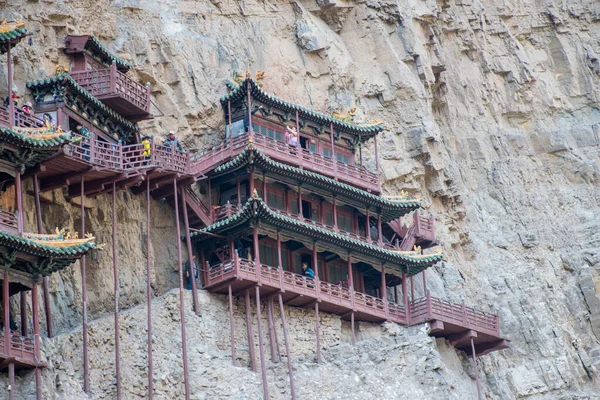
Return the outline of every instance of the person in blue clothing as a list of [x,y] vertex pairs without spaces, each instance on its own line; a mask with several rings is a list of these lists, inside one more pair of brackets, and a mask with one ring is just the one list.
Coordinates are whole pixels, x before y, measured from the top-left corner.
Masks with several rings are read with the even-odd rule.
[[[185,261],[185,275],[188,282],[187,286],[187,290],[192,290],[193,288],[193,283],[191,278],[190,280],[190,268],[189,261]],[[199,276],[198,272],[198,268],[196,262],[195,263],[196,257],[197,256],[193,255],[192,258],[194,274],[194,278],[197,282]]]
[[171,153],[171,148],[176,148],[174,149],[180,152],[183,152],[184,150],[182,145],[178,138],[175,136],[175,132],[171,130],[168,135],[168,136],[164,141],[164,145],[168,147],[167,152]]
[[315,275],[315,274],[312,268],[308,266],[309,265],[305,262],[303,262],[302,265],[302,272],[303,276],[305,276],[314,279]]

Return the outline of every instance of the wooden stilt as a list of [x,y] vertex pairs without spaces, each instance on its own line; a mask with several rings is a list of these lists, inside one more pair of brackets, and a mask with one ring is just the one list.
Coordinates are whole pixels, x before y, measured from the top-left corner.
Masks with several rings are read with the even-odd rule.
[[256,364],[254,350],[255,352],[252,324],[252,319],[250,299],[250,292],[247,288],[245,297],[246,317],[247,323],[248,339],[249,353],[250,363],[252,371],[256,372]]
[[151,276],[151,258],[150,254],[151,238],[150,187],[150,179],[146,178],[146,198],[147,202],[146,215],[147,232],[146,243],[146,263],[147,285],[146,289],[147,293],[147,329],[148,337],[147,335],[148,368],[148,399],[153,400],[153,365],[152,352],[153,348],[152,343],[152,299]]
[[26,291],[21,291],[20,294],[20,308],[21,330],[21,336],[25,337],[28,336],[28,332],[27,311],[27,295]]
[[119,284],[118,273],[117,250],[117,246],[116,223],[117,219],[116,214],[116,185],[113,180],[112,189],[112,246],[113,270],[114,292],[114,318],[115,362],[116,386],[116,398],[121,400],[120,358],[120,346],[119,323]]
[[258,322],[257,326],[258,332],[259,350],[261,365],[261,372],[263,388],[263,396],[265,400],[269,400],[269,395],[267,378],[266,373],[266,358],[264,353],[264,349],[262,331],[261,311],[260,296],[260,286],[255,286],[256,300],[257,316]]
[[236,362],[235,341],[235,324],[233,310],[233,301],[232,290],[231,285],[228,285],[229,303],[230,330],[231,341],[232,366],[236,366]]
[[[42,283],[43,293],[45,314],[47,330],[47,334],[49,338],[53,338],[52,320],[51,307],[49,289],[49,276],[44,276]],[[33,178],[35,206],[36,214],[37,230],[39,234],[43,234],[43,225],[41,212],[40,191],[39,179],[37,174],[34,174]]]
[[272,362],[279,362],[279,347],[277,341],[276,331],[274,326],[273,303],[273,298],[270,296],[267,300],[267,310],[268,314],[269,334],[270,342],[271,358]]
[[[8,269],[6,269],[3,275],[2,290],[2,304],[4,328],[4,343],[3,343],[6,355],[10,358],[11,352],[10,339],[11,341],[11,335],[6,333],[10,333],[9,289],[9,278]],[[9,370],[9,382],[10,386],[9,393],[9,398],[10,400],[14,399],[14,364],[10,363],[8,366]]]
[[180,309],[180,319],[181,325],[182,345],[183,367],[184,378],[185,396],[186,400],[190,400],[190,391],[188,367],[186,331],[185,322],[185,306],[184,295],[183,270],[182,257],[181,236],[178,195],[177,180],[173,179],[173,187],[175,210],[175,218],[177,238],[176,236],[178,255],[179,285]]
[[482,396],[481,389],[478,374],[478,369],[476,357],[476,353],[474,345],[473,337],[470,338],[472,352],[473,364],[475,374],[478,397],[479,400],[483,399],[482,398]]
[[[40,360],[40,347],[39,324],[38,295],[38,287],[37,282],[34,281],[32,287],[32,313],[33,321],[34,343],[34,356],[37,364]],[[36,387],[36,400],[42,400],[42,382],[41,369],[36,367],[35,373]]]
[[[87,284],[86,257],[84,254],[80,260],[82,281],[83,321],[82,327],[83,343],[83,357],[84,391],[88,395],[90,394],[89,375],[88,348],[88,323],[87,300]],[[85,237],[85,198],[84,177],[82,174],[80,184],[81,192],[80,190],[81,216],[81,237]]]
[[288,338],[288,335],[286,321],[283,302],[281,293],[279,293],[278,296],[280,312],[282,320],[282,324],[286,351],[288,368],[288,372],[290,380],[290,388],[292,400],[296,400],[294,385],[293,373],[292,360]]
[[9,400],[14,400],[15,390],[15,364],[13,363],[9,363],[8,365],[9,379],[9,383],[10,387],[9,392]]
[[192,294],[194,310],[197,316],[200,314],[196,281],[196,268],[194,268],[195,261],[193,259],[193,254],[190,233],[188,213],[187,209],[186,192],[182,186],[181,190],[183,214],[185,230],[187,252],[188,258],[188,271],[190,278],[192,282]]

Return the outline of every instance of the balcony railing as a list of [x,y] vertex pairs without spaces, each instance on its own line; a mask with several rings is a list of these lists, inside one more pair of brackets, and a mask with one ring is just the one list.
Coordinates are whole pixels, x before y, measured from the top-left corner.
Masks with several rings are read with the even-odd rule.
[[79,85],[88,91],[94,96],[102,100],[114,97],[120,97],[136,107],[138,109],[147,113],[150,111],[150,97],[149,88],[142,84],[133,80],[125,74],[117,70],[116,65],[114,65],[109,68],[92,70],[78,71],[71,71],[71,75]]
[[207,275],[208,279],[206,284],[209,288],[233,278],[243,279],[278,288],[292,293],[301,295],[346,308],[405,325],[415,325],[435,320],[488,334],[494,336],[500,336],[500,323],[498,315],[483,312],[461,304],[455,304],[445,300],[433,297],[428,293],[426,297],[410,301],[408,310],[402,305],[349,289],[340,284],[333,284],[303,276],[268,265],[261,264],[258,273],[254,262],[245,259],[241,259],[236,255],[233,259],[208,267]]
[[[369,171],[362,167],[349,165],[317,153],[311,152],[306,149],[291,146],[281,141],[254,133],[253,138],[253,145],[275,160],[322,174],[377,193],[380,191],[379,178],[377,174]],[[197,174],[204,173],[240,153],[249,142],[249,135],[245,133],[226,141],[199,155],[193,163],[193,172]]]
[[0,210],[0,230],[7,233],[16,234],[19,232],[19,222],[17,214],[9,211]]
[[15,332],[11,332],[9,344],[10,350],[6,352],[6,339],[4,335],[4,331],[0,331],[0,358],[7,358],[11,357],[18,358],[20,362],[24,362],[36,365],[34,339],[32,338],[20,336]]
[[14,126],[30,128],[40,127],[44,126],[44,121],[40,119],[33,115],[29,115],[19,109],[15,109],[15,117],[14,122],[11,126],[10,113],[9,108],[0,105],[0,125],[10,128],[14,125]]
[[160,168],[170,171],[181,173],[187,173],[190,168],[190,157],[188,152],[181,152],[172,147],[159,144],[152,143],[149,150],[144,148],[144,144],[122,145],[100,141],[95,137],[87,138],[75,135],[75,139],[70,144],[65,147],[65,152],[69,157],[83,161],[89,164],[113,170],[126,172],[131,171],[137,171],[141,169]]

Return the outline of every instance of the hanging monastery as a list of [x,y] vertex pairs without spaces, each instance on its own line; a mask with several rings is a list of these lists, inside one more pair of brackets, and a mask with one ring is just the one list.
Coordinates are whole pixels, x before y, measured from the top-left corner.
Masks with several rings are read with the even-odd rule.
[[[377,136],[384,128],[379,121],[355,121],[353,112],[325,115],[274,97],[262,83],[262,75],[236,74],[225,83],[227,94],[222,98],[224,141],[209,149],[183,149],[143,135],[136,122],[152,118],[150,87],[132,80],[128,73],[132,66],[109,52],[97,38],[87,35],[68,35],[63,46],[71,61],[70,66],[58,66],[46,79],[27,82],[27,98],[33,99],[33,112],[22,109],[11,100],[0,107],[0,157],[2,180],[0,223],[2,326],[0,333],[0,367],[11,381],[10,399],[14,399],[15,370],[35,369],[37,397],[41,398],[42,369],[40,335],[53,338],[52,310],[48,292],[48,276],[65,268],[81,268],[83,320],[73,324],[83,326],[83,388],[89,392],[86,256],[98,251],[112,252],[115,281],[115,299],[119,299],[117,249],[97,243],[93,234],[85,231],[84,199],[103,195],[112,196],[112,243],[116,243],[116,192],[123,189],[147,198],[147,227],[151,229],[150,201],[165,199],[172,208],[178,235],[170,239],[178,251],[183,371],[186,398],[190,398],[183,292],[187,275],[195,275],[188,260],[196,258],[199,278],[191,281],[194,311],[199,312],[197,289],[228,295],[232,362],[236,363],[236,344],[233,320],[233,297],[244,299],[249,341],[253,341],[252,301],[266,304],[268,326],[261,325],[261,307],[256,307],[259,354],[254,354],[255,344],[249,343],[249,368],[262,375],[264,398],[268,398],[266,347],[277,355],[279,346],[272,334],[275,315],[280,314],[287,357],[273,357],[288,364],[290,392],[295,399],[293,368],[294,348],[289,345],[284,308],[295,307],[315,310],[314,354],[318,363],[321,359],[319,313],[332,313],[350,322],[354,345],[356,321],[391,322],[404,326],[427,325],[430,335],[447,339],[456,349],[470,355],[477,377],[477,357],[508,347],[509,341],[502,337],[499,317],[463,303],[456,304],[431,296],[427,288],[426,270],[444,258],[436,246],[433,216],[421,208],[421,201],[408,195],[382,196],[379,179]],[[43,232],[40,193],[63,189],[69,198],[81,198],[81,231],[67,232],[58,226],[55,232]],[[11,51],[29,34],[21,21],[4,21],[0,27],[0,52],[7,62],[8,88],[14,88]],[[23,196],[34,196],[37,226],[23,226]],[[119,319],[115,319],[115,379],[117,398],[121,397],[119,336]],[[364,167],[362,149],[368,143],[375,148],[375,170]],[[152,340],[148,340],[148,399],[153,397]],[[148,337],[152,335],[152,291],[147,279]],[[415,275],[420,275],[423,297],[415,297]],[[31,178],[34,192],[24,192],[23,181]],[[21,305],[18,310],[10,307],[11,297]],[[40,316],[45,319],[46,332],[40,331]],[[148,254],[145,272],[150,275],[151,260]],[[27,302],[26,291],[32,292],[30,309]],[[31,309],[33,326],[27,326]],[[147,249],[151,239],[147,231]]]

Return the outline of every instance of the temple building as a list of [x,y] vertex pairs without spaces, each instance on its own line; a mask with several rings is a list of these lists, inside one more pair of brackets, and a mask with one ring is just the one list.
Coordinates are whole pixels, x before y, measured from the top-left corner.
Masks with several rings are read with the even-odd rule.
[[[391,322],[406,326],[428,323],[430,335],[447,339],[457,348],[475,357],[508,347],[508,341],[501,336],[499,316],[430,296],[425,271],[444,259],[437,247],[433,215],[423,210],[421,199],[411,195],[383,196],[380,183],[377,138],[384,128],[380,120],[356,119],[356,110],[325,115],[277,98],[263,89],[262,76],[234,75],[227,83],[228,94],[220,100],[224,111],[224,141],[212,148],[190,153],[169,142],[161,143],[142,133],[136,122],[152,118],[150,86],[134,81],[127,73],[133,66],[111,53],[92,35],[67,35],[64,48],[72,63],[58,67],[48,78],[26,82],[34,101],[33,111],[17,108],[9,92],[8,104],[0,107],[0,259],[3,263],[2,288],[3,331],[0,337],[0,368],[7,368],[13,382],[15,368],[36,368],[37,397],[41,398],[41,363],[37,298],[38,282],[43,284],[48,338],[53,336],[46,277],[80,259],[82,281],[83,389],[90,394],[87,337],[86,253],[101,248],[85,230],[85,200],[102,195],[112,195],[112,258],[114,277],[116,395],[121,398],[119,335],[119,294],[117,244],[116,194],[119,189],[146,196],[146,249],[150,249],[151,199],[164,200],[174,208],[177,236],[171,239],[178,252],[183,371],[186,398],[190,398],[183,288],[185,260],[192,277],[194,254],[198,254],[200,279],[191,281],[194,312],[199,313],[197,288],[228,295],[232,362],[237,362],[232,297],[245,297],[250,367],[257,371],[250,297],[255,298],[258,321],[259,358],[265,398],[268,392],[260,303],[267,303],[269,331],[273,332],[275,301],[281,313],[292,397],[295,398],[292,362],[294,349],[289,349],[284,306],[315,309],[315,351],[317,362],[321,359],[319,312],[333,313],[350,322],[354,344],[356,321]],[[40,193],[63,188],[66,200],[78,198],[81,209],[81,231],[70,233],[58,228],[52,233],[43,232]],[[11,50],[27,33],[21,21],[0,24],[0,52],[7,55],[8,89],[13,87]],[[23,223],[23,179],[32,179],[38,232],[27,233]],[[146,251],[148,326],[148,396],[153,394],[150,252]],[[19,294],[21,303],[20,328],[9,312],[9,297]],[[34,341],[27,326],[25,291],[32,291]],[[375,148],[375,169],[366,167],[362,149],[367,145]],[[279,353],[277,340],[270,337],[271,354]],[[423,286],[416,291],[414,279],[418,275]]]

